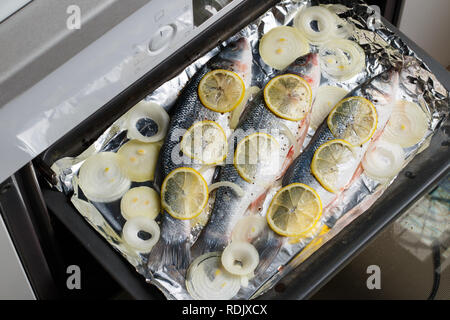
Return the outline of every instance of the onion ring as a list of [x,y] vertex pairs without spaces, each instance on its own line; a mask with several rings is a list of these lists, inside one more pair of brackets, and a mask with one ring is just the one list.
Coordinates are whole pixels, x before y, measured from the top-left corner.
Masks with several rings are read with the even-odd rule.
[[362,161],[362,165],[366,174],[371,177],[382,180],[394,177],[403,167],[405,156],[403,149],[400,145],[391,143],[383,140],[379,140],[369,147]]
[[[122,232],[124,241],[134,248],[138,250],[142,253],[146,253],[150,252],[154,245],[158,242],[160,235],[160,229],[157,223],[153,219],[146,217],[134,217],[126,222],[123,228]],[[151,236],[148,239],[144,239],[142,234],[140,233],[144,233],[145,237]]]
[[222,264],[225,269],[232,274],[240,276],[246,276],[252,274],[254,270],[255,270],[259,263],[259,256],[258,252],[254,246],[247,242],[239,241],[241,242],[231,242],[224,250],[221,258]]
[[135,139],[147,143],[161,141],[166,135],[169,122],[169,116],[165,110],[159,105],[155,103],[146,101],[141,101],[128,112],[127,125],[128,130],[127,134],[129,139]]
[[121,198],[130,187],[131,183],[124,173],[122,165],[123,161],[120,155],[112,152],[103,152],[93,155],[86,160],[81,167],[79,173],[79,186],[87,198],[92,201],[105,203],[108,202],[112,202]]
[[341,81],[347,80],[353,77],[364,69],[365,65],[365,52],[356,42],[342,39],[328,41],[324,44],[319,51],[319,55],[322,71],[334,79]]
[[187,290],[193,299],[200,300],[228,300],[234,297],[239,292],[241,285],[241,278],[231,274],[224,269],[221,263],[221,252],[211,252],[203,255],[195,259],[188,268],[186,278],[186,286]]

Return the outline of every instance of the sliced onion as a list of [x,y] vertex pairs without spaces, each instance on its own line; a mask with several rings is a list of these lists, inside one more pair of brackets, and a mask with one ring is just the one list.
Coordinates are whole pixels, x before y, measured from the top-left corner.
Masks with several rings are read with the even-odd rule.
[[378,140],[368,149],[363,159],[362,164],[364,171],[367,175],[377,179],[385,179],[393,177],[402,169],[405,158],[404,150],[400,145],[391,143],[383,140]]
[[334,86],[321,86],[318,90],[313,104],[311,118],[310,122],[310,126],[314,131],[318,128],[327,117],[334,106],[348,94],[348,91],[342,88]]
[[134,217],[126,222],[123,228],[122,232],[124,241],[132,247],[138,250],[143,253],[148,253],[158,241],[160,236],[160,229],[157,223],[153,219],[146,217]]
[[265,63],[275,69],[280,70],[284,69],[299,57],[309,53],[310,49],[308,42],[303,35],[298,32],[295,28],[286,26],[280,26],[272,29],[262,37],[259,47],[259,52],[262,59]]
[[348,38],[352,35],[353,31],[352,25],[348,23],[341,19],[337,18],[336,25],[336,29],[335,34],[337,38],[344,39]]
[[156,143],[146,143],[135,140],[131,140],[125,144],[118,150],[118,154],[121,155],[123,169],[127,177],[132,181],[141,182],[154,180],[154,175],[160,148],[160,144]]
[[102,152],[89,157],[83,164],[80,169],[79,176],[79,186],[88,199],[95,202],[111,202],[120,199],[130,187],[131,183],[124,173],[122,165],[123,161],[121,155],[111,152]]
[[228,300],[234,297],[240,289],[240,277],[231,274],[224,269],[221,263],[221,252],[211,252],[203,255],[195,259],[188,268],[186,279],[186,288],[193,299],[200,300]]
[[[325,42],[332,38],[336,38],[337,34],[336,15],[324,7],[315,6],[311,7],[305,8],[298,13],[294,19],[294,25],[306,38],[311,44],[320,44]],[[317,26],[314,26],[315,22]]]
[[398,144],[404,148],[408,148],[417,144],[424,138],[429,126],[429,119],[423,111],[420,106],[415,103],[403,100],[397,102],[387,125],[383,133],[383,139],[390,142]]
[[230,128],[232,129],[236,129],[240,119],[240,117],[246,106],[248,101],[254,97],[260,90],[260,88],[256,86],[252,86],[247,90],[245,91],[245,95],[243,100],[238,106],[238,107],[231,112],[230,124]]
[[321,67],[324,72],[331,77],[337,80],[348,80],[363,70],[365,66],[365,52],[356,42],[339,38],[338,40],[332,40],[325,43],[321,48],[319,52]]
[[293,146],[294,150],[294,155],[298,155],[300,152],[300,146],[299,146],[296,138],[288,126],[287,126],[283,123],[281,123],[281,128],[280,132],[285,135],[288,139],[291,145]]
[[157,192],[153,189],[149,187],[143,186],[130,189],[123,197],[121,201],[121,212],[123,217],[128,220],[135,217],[139,216],[143,216],[147,217],[151,219],[155,219],[160,212],[160,198]]
[[135,139],[147,143],[161,141],[166,135],[169,122],[169,116],[165,110],[159,105],[155,103],[146,101],[141,101],[129,111],[127,120],[128,136],[129,139]]
[[333,14],[335,18],[335,34],[336,38],[338,38],[342,39],[349,38],[353,33],[354,29],[354,25],[339,17],[336,13],[336,8],[329,8],[328,6],[328,10],[333,13]]
[[238,185],[234,183],[227,181],[221,181],[210,185],[208,188],[209,192],[211,192],[216,189],[222,187],[228,187],[232,189],[239,197],[243,197],[245,193],[244,192],[242,188]]
[[242,218],[238,221],[233,229],[231,238],[233,242],[250,242],[257,238],[267,227],[267,223],[266,218],[259,215],[253,215]]
[[247,242],[240,241],[242,242],[233,242],[228,245],[224,250],[221,258],[222,264],[225,269],[232,274],[240,276],[246,276],[253,273],[259,263],[259,256],[258,252],[254,246]]

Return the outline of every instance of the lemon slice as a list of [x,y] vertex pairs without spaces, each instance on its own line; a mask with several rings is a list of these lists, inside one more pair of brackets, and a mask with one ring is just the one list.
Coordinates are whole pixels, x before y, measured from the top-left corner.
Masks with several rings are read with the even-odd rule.
[[240,176],[246,181],[250,183],[256,181],[263,174],[267,173],[268,175],[276,169],[278,165],[280,146],[276,139],[270,135],[265,133],[253,133],[241,140],[237,145],[234,158],[234,165]]
[[276,115],[286,120],[297,121],[303,119],[310,110],[312,102],[312,91],[310,85],[302,78],[293,74],[284,74],[271,79],[264,89],[264,97],[267,107]]
[[161,203],[163,208],[172,216],[177,219],[186,220],[195,218],[202,212],[206,205],[208,200],[208,189],[207,184],[203,177],[194,169],[186,167],[181,167],[170,172],[163,182],[161,189]]
[[233,72],[221,69],[217,69],[209,72],[202,78],[199,84],[198,91],[199,98],[203,105],[207,108],[217,112],[224,113],[234,110],[239,105],[243,99],[245,94],[245,85],[240,76]]
[[343,140],[337,139],[325,143],[317,149],[313,157],[311,165],[311,171],[315,177],[325,189],[333,193],[347,184],[349,179],[350,178],[345,169],[349,168],[356,159],[352,150],[352,146],[347,142]]
[[213,121],[206,120],[194,123],[183,136],[181,143],[181,151],[192,159],[198,160],[208,165],[221,163],[225,158],[227,153],[227,138],[225,133],[221,126]]
[[330,130],[335,137],[341,139],[348,141],[351,145],[356,146],[361,145],[368,141],[373,135],[377,127],[377,113],[373,104],[368,100],[362,97],[354,96],[345,99],[339,102],[333,109],[328,117],[327,123]]
[[267,213],[267,221],[271,229],[275,232],[283,236],[292,237],[296,237],[301,236],[312,230],[319,220],[322,214],[322,205],[319,196],[314,189],[304,184],[298,183],[293,183],[281,189],[277,192],[272,200]]

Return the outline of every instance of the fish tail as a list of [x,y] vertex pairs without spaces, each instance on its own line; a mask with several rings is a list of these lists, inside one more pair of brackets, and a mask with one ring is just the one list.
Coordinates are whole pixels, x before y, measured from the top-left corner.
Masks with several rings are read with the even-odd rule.
[[259,250],[259,257],[260,261],[255,271],[255,274],[260,274],[266,271],[266,270],[271,264],[277,255],[282,246],[284,240],[279,237],[275,237],[277,238],[273,238],[268,242],[266,246]]
[[150,271],[155,272],[161,269],[168,270],[166,269],[186,270],[188,267],[191,259],[190,252],[190,244],[187,239],[183,241],[179,242],[172,242],[170,243],[161,238],[157,244],[153,248],[149,257],[149,262],[148,264]]

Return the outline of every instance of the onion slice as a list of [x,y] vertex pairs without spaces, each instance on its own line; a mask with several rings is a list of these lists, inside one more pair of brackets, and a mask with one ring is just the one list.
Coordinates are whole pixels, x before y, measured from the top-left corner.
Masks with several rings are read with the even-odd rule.
[[323,71],[333,79],[341,81],[350,79],[363,70],[365,66],[365,52],[356,42],[342,39],[325,42],[319,51],[320,64]]
[[121,198],[130,187],[131,183],[124,173],[122,165],[123,161],[121,155],[111,152],[103,152],[91,156],[84,162],[80,169],[79,176],[79,186],[87,198],[92,201],[105,203],[108,202],[112,202]]
[[362,161],[362,165],[366,174],[371,177],[382,180],[394,177],[402,168],[405,160],[405,155],[403,149],[400,145],[391,143],[380,139],[370,146],[365,155]]
[[311,115],[310,126],[314,131],[318,128],[327,117],[334,106],[345,97],[348,93],[348,91],[342,88],[334,86],[321,86],[318,90],[313,105]]
[[209,192],[211,192],[216,189],[222,187],[228,187],[232,189],[239,197],[243,197],[245,193],[244,192],[242,188],[238,185],[234,183],[227,181],[221,181],[210,185],[208,188]]
[[147,186],[143,186],[130,189],[123,197],[121,201],[121,212],[123,217],[128,220],[135,217],[139,216],[143,216],[147,217],[151,219],[155,219],[160,212],[160,198],[158,194],[155,190]]
[[160,235],[160,229],[157,223],[153,219],[146,217],[134,217],[126,222],[123,228],[122,232],[124,241],[132,247],[138,250],[142,253],[146,253],[150,252],[154,245],[158,242]]
[[121,157],[124,172],[129,179],[136,182],[153,181],[155,170],[160,148],[160,144],[154,143],[146,143],[135,140],[131,140],[123,145],[117,152]]
[[231,238],[233,242],[240,242],[244,241],[247,242],[251,242],[259,236],[267,227],[267,223],[266,218],[259,215],[253,215],[242,218],[238,221],[233,229]]
[[142,142],[146,142],[147,143],[160,141],[165,138],[168,128],[169,120],[169,116],[165,110],[159,105],[155,103],[146,101],[145,100],[140,102],[129,111],[127,121],[127,126],[128,130],[127,134],[129,139],[136,139]]
[[223,268],[221,261],[221,252],[211,252],[203,255],[197,258],[192,262],[187,271],[186,282],[186,286],[187,290],[193,299],[200,300],[228,300],[234,297],[240,289],[241,285],[241,280],[239,276],[232,275]]
[[254,270],[255,270],[259,263],[259,256],[258,252],[254,246],[247,242],[239,241],[241,242],[231,242],[224,250],[221,258],[222,264],[225,269],[232,274],[240,276],[246,276],[252,274]]
[[413,146],[420,142],[424,138],[429,126],[429,119],[423,111],[420,106],[415,103],[403,100],[397,102],[387,125],[383,133],[383,139],[392,143],[396,143],[405,148]]
[[309,45],[305,37],[295,28],[287,26],[280,26],[272,29],[262,37],[259,47],[259,52],[262,59],[265,63],[275,69],[280,70],[284,69],[299,57],[309,53],[310,49]]
[[311,44],[318,45],[338,36],[338,32],[337,19],[336,15],[326,8],[317,6],[305,8],[298,13],[294,19],[294,27],[300,31]]

